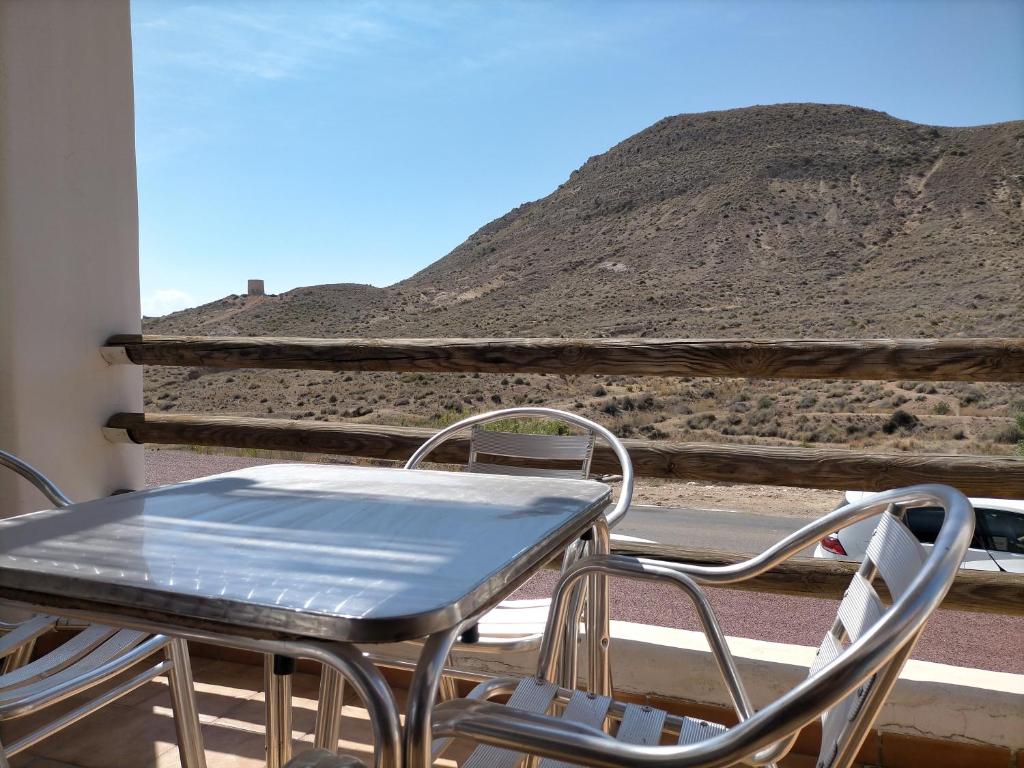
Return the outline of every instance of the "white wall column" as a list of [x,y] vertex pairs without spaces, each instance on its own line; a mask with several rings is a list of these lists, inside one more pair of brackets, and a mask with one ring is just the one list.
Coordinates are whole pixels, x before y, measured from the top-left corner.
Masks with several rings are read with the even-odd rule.
[[[100,430],[111,412],[142,409],[142,370],[134,366],[107,366],[98,350],[110,333],[140,333],[138,231],[130,13],[128,0],[0,0],[0,447],[21,456],[48,475],[73,499],[96,498],[120,488],[139,488],[143,482],[142,447],[110,444]],[[0,471],[0,518],[47,506],[42,498],[9,472]]]

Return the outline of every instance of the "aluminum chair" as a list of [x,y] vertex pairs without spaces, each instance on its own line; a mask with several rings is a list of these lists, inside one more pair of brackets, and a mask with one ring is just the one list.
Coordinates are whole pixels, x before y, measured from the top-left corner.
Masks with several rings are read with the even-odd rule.
[[[560,578],[539,657],[536,678],[501,678],[480,684],[468,698],[440,704],[433,713],[434,757],[441,756],[453,736],[481,743],[462,767],[514,768],[527,759],[545,768],[568,765],[676,768],[771,764],[788,754],[800,730],[819,717],[822,722],[822,741],[817,768],[849,768],[933,610],[939,605],[951,585],[971,541],[975,518],[968,500],[956,490],[942,485],[923,485],[892,491],[842,508],[818,520],[748,561],[716,568],[619,556],[595,556],[576,563]],[[693,601],[740,722],[731,727],[671,715],[653,708],[619,702],[559,686],[553,676],[574,583],[592,573],[674,584]],[[757,577],[829,532],[881,512],[881,517],[864,559],[842,600],[835,622],[823,641],[806,680],[758,712],[753,709],[714,613],[699,585],[720,586]],[[946,518],[930,552],[924,549],[901,520],[904,505],[942,505]],[[893,601],[884,604],[873,584],[880,577]],[[501,695],[512,695],[506,706],[488,700]]]
[[[589,479],[595,441],[598,435],[605,440],[615,453],[620,466],[622,485],[616,504],[606,517],[610,529],[622,520],[630,505],[633,486],[633,469],[628,453],[615,435],[599,424],[574,414],[550,408],[526,407],[497,410],[464,419],[439,432],[422,445],[406,463],[405,469],[415,469],[443,444],[465,430],[470,429],[468,472],[568,479]],[[481,618],[469,641],[456,644],[456,649],[499,653],[534,649],[540,646],[551,603],[549,598],[504,601]],[[571,425],[581,430],[583,434],[556,435],[495,431],[484,429],[485,425],[525,418],[541,418]],[[567,631],[564,683],[574,685],[577,675],[576,648],[579,622],[570,622]],[[567,551],[563,561],[563,570],[585,554],[586,542],[580,541]],[[441,687],[441,699],[455,698],[456,692],[453,676],[444,676]],[[573,610],[578,617],[584,608],[585,590],[582,583],[573,596]]]
[[[71,697],[100,686],[105,686],[93,697],[28,734],[6,744],[0,739],[0,768],[8,768],[8,759],[161,675],[168,678],[181,761],[184,768],[206,768],[187,646],[185,640],[92,624],[74,625],[52,616],[36,615],[18,623],[0,622],[0,679],[0,732],[4,722],[36,712]],[[52,482],[31,466],[9,453],[0,450],[0,466],[9,468],[30,482],[57,508],[67,507],[71,502]],[[56,629],[80,629],[78,633],[50,652],[32,660],[34,646],[41,637]],[[104,685],[131,668],[131,677],[118,681],[110,688]],[[156,662],[142,671],[133,667],[147,660]],[[163,656],[158,660],[150,659],[156,655]]]
[[[575,414],[544,407],[520,407],[499,410],[466,418],[440,431],[425,442],[405,464],[405,469],[415,469],[441,446],[460,433],[470,430],[468,472],[573,479],[589,479],[596,438],[602,438],[616,455],[620,468],[620,476],[601,476],[605,481],[622,480],[615,506],[605,515],[609,528],[620,522],[630,506],[634,482],[633,466],[628,453],[618,438],[603,426]],[[534,650],[540,646],[551,603],[550,598],[525,600],[506,600],[488,612],[470,632],[464,634],[453,650],[494,653]],[[343,680],[328,670],[322,677],[316,733],[316,746],[333,751],[339,742],[339,703],[343,697]],[[541,418],[569,424],[584,433],[568,435],[532,434],[484,430],[486,424],[524,418]],[[579,620],[562,624],[566,636],[559,674],[566,685],[574,685],[577,679]],[[377,652],[367,652],[366,657],[383,666],[414,669],[416,663]],[[441,700],[455,698],[458,670],[449,666],[441,681]],[[580,583],[571,595],[571,615],[580,617],[586,606],[586,584]],[[563,570],[586,554],[586,542],[580,541],[568,549],[563,560]]]

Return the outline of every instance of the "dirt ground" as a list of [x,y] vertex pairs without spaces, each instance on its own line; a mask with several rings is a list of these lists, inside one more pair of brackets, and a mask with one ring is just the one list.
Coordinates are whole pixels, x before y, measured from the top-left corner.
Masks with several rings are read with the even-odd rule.
[[774,515],[813,518],[834,510],[842,500],[842,491],[755,485],[713,485],[697,482],[671,482],[648,479],[642,479],[637,482],[633,497],[635,503],[672,507],[689,507],[722,510],[731,510]]

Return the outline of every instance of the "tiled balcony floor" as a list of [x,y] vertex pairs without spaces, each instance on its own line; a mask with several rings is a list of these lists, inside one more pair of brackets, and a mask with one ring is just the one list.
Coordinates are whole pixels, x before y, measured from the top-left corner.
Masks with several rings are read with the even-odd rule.
[[[114,703],[45,740],[11,760],[11,768],[170,768],[180,766],[166,680],[160,677]],[[264,709],[262,687],[262,670],[259,666],[193,657],[193,667],[208,768],[256,768],[264,765]],[[295,752],[312,747],[318,685],[317,676],[299,673],[294,676],[293,740]],[[348,690],[343,714],[341,751],[367,759],[372,756],[369,722],[356,697]],[[7,742],[30,730],[40,719],[35,715],[5,724],[4,737]],[[50,708],[49,718],[74,706],[70,704]],[[443,759],[436,764],[454,766],[456,762]],[[404,691],[397,691],[400,702]]]

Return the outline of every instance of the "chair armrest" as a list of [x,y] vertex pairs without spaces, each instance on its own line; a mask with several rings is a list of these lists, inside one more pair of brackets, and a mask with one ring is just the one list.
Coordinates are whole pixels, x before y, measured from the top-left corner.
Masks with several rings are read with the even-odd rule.
[[720,674],[725,684],[739,718],[744,720],[754,715],[754,711],[739,674],[724,634],[712,606],[696,581],[687,575],[665,567],[660,563],[642,561],[636,558],[619,555],[600,555],[589,557],[576,563],[563,574],[555,588],[551,610],[538,660],[538,674],[550,680],[559,649],[572,587],[585,576],[591,574],[613,575],[621,578],[669,583],[684,592],[694,605]]
[[[638,748],[619,743],[598,729],[546,715],[511,708],[493,702],[469,699],[460,699],[439,704],[433,712],[432,729],[434,737],[467,737],[478,742],[576,763],[627,767],[637,765],[634,753]],[[613,752],[626,752],[615,759]]]
[[916,486],[878,493],[869,499],[843,506],[829,514],[815,520],[776,543],[758,555],[739,562],[721,566],[708,566],[659,560],[639,557],[640,562],[659,566],[690,577],[699,584],[712,585],[721,585],[743,581],[758,576],[791,557],[829,533],[875,515],[894,505],[910,505],[920,502],[933,503],[934,497],[931,486]]
[[66,507],[72,503],[54,483],[32,466],[10,453],[0,450],[0,466],[7,467],[24,478],[40,491],[56,507]]
[[750,742],[732,730],[697,743],[685,746],[642,746],[620,742],[596,728],[547,715],[514,709],[487,701],[460,699],[441,704],[434,710],[432,730],[435,737],[465,737],[477,742],[563,761],[602,768],[691,768],[709,765],[731,765],[743,759],[752,752]]

